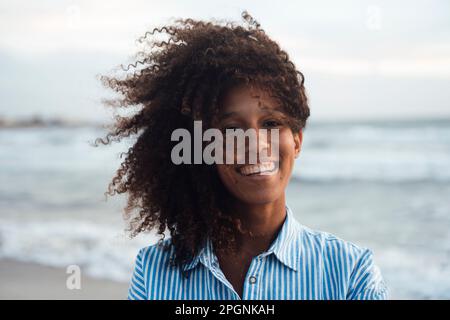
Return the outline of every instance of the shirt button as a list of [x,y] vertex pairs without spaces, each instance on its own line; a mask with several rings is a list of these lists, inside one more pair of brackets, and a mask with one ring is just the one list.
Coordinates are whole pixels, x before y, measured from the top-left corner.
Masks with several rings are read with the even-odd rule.
[[256,283],[256,277],[255,276],[251,276],[249,279],[249,282],[252,284]]

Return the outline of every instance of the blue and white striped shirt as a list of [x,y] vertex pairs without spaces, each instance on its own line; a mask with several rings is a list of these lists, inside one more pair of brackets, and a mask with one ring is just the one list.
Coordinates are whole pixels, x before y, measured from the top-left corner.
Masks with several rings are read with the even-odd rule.
[[188,278],[183,277],[180,269],[169,264],[169,259],[173,252],[173,248],[165,252],[157,244],[143,248],[138,253],[128,293],[128,299],[133,300],[143,299],[212,300],[271,300],[336,299],[388,299],[388,289],[378,267],[374,264],[372,251],[341,239],[329,233],[312,230],[296,221],[290,208],[286,205],[286,218],[280,231],[268,250],[253,258],[246,276],[241,298],[237,293],[220,268],[210,240],[206,241],[206,245],[195,257],[193,261],[182,268],[188,272]]

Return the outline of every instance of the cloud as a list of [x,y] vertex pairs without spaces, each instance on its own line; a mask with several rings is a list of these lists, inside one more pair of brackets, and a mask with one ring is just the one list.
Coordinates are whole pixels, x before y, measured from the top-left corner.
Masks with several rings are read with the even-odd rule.
[[[285,49],[300,70],[310,79],[311,97],[315,104],[317,114],[326,116],[358,114],[369,114],[378,107],[377,114],[390,115],[397,101],[414,109],[414,113],[441,114],[446,110],[449,97],[445,88],[450,77],[450,1],[370,1],[366,0],[328,1],[286,1],[275,4],[271,1],[157,1],[135,0],[131,1],[46,0],[35,2],[20,0],[7,0],[0,3],[0,53],[2,72],[0,76],[2,102],[0,113],[22,113],[39,112],[68,114],[75,109],[73,116],[89,116],[94,109],[97,115],[104,114],[98,103],[104,93],[95,81],[95,74],[124,63],[138,49],[135,40],[151,28],[162,25],[174,18],[219,19],[241,21],[240,12],[246,9],[261,23],[263,29]],[[415,88],[418,99],[410,98],[408,87]],[[426,101],[431,98],[432,106],[424,108]],[[364,87],[377,88],[375,92],[365,91]],[[360,105],[372,105],[366,109]],[[341,106],[336,110],[331,105]]]

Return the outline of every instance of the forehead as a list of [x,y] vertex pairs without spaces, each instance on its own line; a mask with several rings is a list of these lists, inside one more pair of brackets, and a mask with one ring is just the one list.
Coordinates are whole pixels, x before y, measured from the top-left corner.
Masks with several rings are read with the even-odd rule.
[[256,107],[262,109],[280,109],[280,105],[276,98],[271,95],[270,91],[262,87],[251,85],[245,86],[240,86],[230,89],[224,97],[224,99],[222,102],[221,113],[233,111],[238,111],[242,108]]

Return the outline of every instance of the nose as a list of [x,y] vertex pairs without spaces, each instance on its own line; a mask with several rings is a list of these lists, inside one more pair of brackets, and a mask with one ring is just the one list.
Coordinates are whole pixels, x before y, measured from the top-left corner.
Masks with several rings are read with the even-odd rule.
[[[247,164],[254,164],[263,162],[272,161],[276,158],[277,154],[274,152],[274,148],[271,144],[277,144],[278,136],[276,133],[274,138],[272,130],[253,128],[248,128],[245,137],[245,144],[238,144],[236,159],[237,163],[240,164],[246,163]],[[275,151],[278,151],[277,147]]]
[[258,154],[259,162],[278,161],[279,157],[279,129],[272,129],[268,130],[264,129],[259,131],[258,138]]

